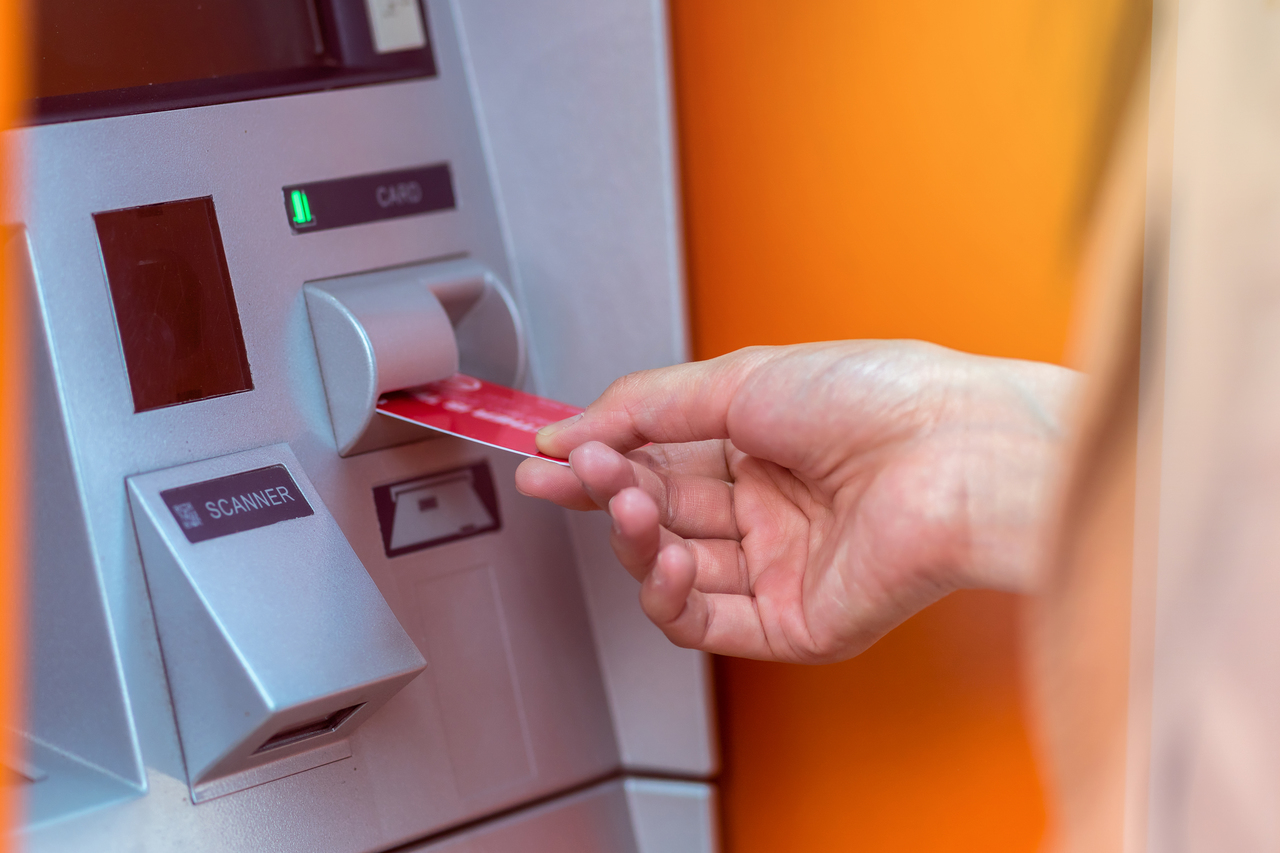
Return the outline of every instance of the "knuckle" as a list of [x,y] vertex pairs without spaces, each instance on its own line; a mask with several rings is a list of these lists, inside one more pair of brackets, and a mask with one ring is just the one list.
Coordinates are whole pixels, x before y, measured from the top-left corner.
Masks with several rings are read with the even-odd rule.
[[617,399],[626,400],[633,398],[642,391],[647,371],[640,371],[627,374],[614,380],[601,395],[601,399],[611,402]]
[[681,491],[672,478],[664,475],[659,475],[659,507],[662,524],[669,526],[677,519],[682,516],[681,497]]

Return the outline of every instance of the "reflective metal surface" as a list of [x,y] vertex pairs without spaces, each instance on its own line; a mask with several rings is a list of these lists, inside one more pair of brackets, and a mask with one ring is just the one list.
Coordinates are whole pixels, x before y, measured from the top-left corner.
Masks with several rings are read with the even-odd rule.
[[[520,372],[527,347],[530,389],[583,403],[615,375],[684,358],[680,260],[661,3],[479,0],[459,6],[435,0],[425,4],[440,70],[432,79],[29,128],[13,134],[27,161],[26,196],[5,209],[20,211],[13,238],[27,246],[36,317],[33,418],[37,448],[27,802],[23,842],[30,850],[371,851],[436,837],[538,801],[579,827],[594,825],[569,792],[628,770],[701,777],[715,772],[704,657],[671,647],[639,614],[634,583],[611,559],[599,518],[573,517],[514,492],[515,458],[446,438],[421,440],[340,457],[303,284],[426,263],[474,263],[510,289],[490,289],[456,326],[461,361]],[[128,496],[128,478],[276,446],[305,479],[428,667],[355,728],[339,724],[312,743],[289,741],[291,773],[248,776],[192,804],[205,765],[183,753],[176,685],[155,590],[150,590]],[[238,310],[254,390],[136,413],[92,214],[201,196],[213,199]],[[295,235],[281,200],[284,186],[449,162],[457,208]],[[488,462],[502,523],[498,529],[387,557],[373,490]],[[643,850],[651,816],[621,780],[607,799],[626,816],[579,849]],[[709,850],[711,789],[691,783],[690,813],[689,850]],[[285,722],[271,737],[330,723],[328,705]],[[494,829],[485,851],[524,850],[507,830]],[[315,543],[275,540],[274,553],[304,555]],[[528,341],[509,332],[513,314],[522,321]]]

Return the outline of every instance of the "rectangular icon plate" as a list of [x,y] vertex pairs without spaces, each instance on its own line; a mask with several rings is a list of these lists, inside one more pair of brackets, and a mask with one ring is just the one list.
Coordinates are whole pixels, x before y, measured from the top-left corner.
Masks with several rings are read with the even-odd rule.
[[299,234],[451,209],[457,206],[451,170],[446,162],[416,168],[348,177],[283,187],[286,214],[293,233]]
[[163,491],[160,495],[190,542],[194,543],[275,524],[282,521],[314,515],[313,510],[284,465],[277,464],[263,468],[200,482]]

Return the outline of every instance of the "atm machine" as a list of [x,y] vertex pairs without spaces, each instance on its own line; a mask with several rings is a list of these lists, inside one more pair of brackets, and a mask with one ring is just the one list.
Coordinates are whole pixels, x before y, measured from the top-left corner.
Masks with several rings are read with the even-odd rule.
[[11,133],[26,174],[19,194],[3,200],[3,233],[30,316],[32,462],[26,712],[20,754],[0,757],[26,806],[17,841],[27,851],[486,851],[714,851],[716,762],[705,657],[672,647],[639,613],[636,585],[612,560],[601,515],[569,514],[514,491],[514,456],[385,420],[373,410],[379,394],[462,372],[584,405],[619,374],[686,358],[678,207],[664,5],[657,0],[37,0],[34,93],[28,124]]

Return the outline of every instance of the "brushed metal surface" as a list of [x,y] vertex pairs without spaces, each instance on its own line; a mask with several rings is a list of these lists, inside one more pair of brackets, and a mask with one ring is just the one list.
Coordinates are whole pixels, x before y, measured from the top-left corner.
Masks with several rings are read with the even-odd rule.
[[[515,458],[448,438],[426,439],[345,458],[339,456],[303,294],[303,283],[430,262],[479,264],[508,288],[490,290],[457,326],[461,360],[521,374],[525,344],[508,334],[490,335],[504,317],[523,320],[531,369],[526,387],[582,403],[615,375],[684,358],[683,303],[662,5],[651,0],[478,0],[464,4],[427,0],[427,12],[441,74],[431,79],[25,129],[10,134],[26,163],[25,193],[4,207],[27,235],[46,372],[36,400],[51,475],[44,484],[59,512],[38,517],[60,575],[37,565],[43,591],[33,667],[35,714],[73,734],[85,709],[101,708],[100,731],[74,750],[33,737],[30,757],[44,777],[25,786],[30,817],[21,842],[34,851],[374,851],[428,837],[632,766],[701,773],[714,766],[703,657],[654,643],[619,568],[605,553],[576,541],[563,512],[514,492]],[[127,477],[278,444],[286,444],[396,617],[428,662],[427,669],[346,738],[351,756],[193,805],[126,490]],[[254,382],[253,391],[135,414],[92,218],[94,212],[205,196],[214,201]],[[371,489],[481,462],[492,466],[502,529],[391,559],[384,555]],[[282,186],[449,161],[458,198],[457,209],[294,236],[280,200]],[[588,849],[634,851],[635,826],[604,835]],[[83,629],[72,645],[49,639],[69,619]],[[481,849],[522,850],[509,834]]]

